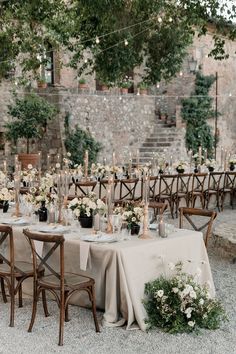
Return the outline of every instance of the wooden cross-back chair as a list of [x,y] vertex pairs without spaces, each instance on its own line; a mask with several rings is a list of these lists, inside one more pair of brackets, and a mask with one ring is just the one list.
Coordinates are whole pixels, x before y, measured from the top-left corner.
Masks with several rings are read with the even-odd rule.
[[[201,231],[205,229],[206,229],[204,240],[206,249],[208,245],[208,241],[211,235],[213,222],[218,214],[214,211],[204,210],[205,209],[192,208],[180,207],[179,212],[180,212],[179,219],[179,227],[183,229],[184,221],[185,218],[195,231]],[[208,219],[207,222],[202,223],[202,219],[198,218],[197,223],[196,225],[196,220],[193,220],[193,217],[198,217],[203,217]],[[198,225],[201,224],[200,226]]]
[[117,202],[126,200],[127,201],[140,199],[141,197],[141,193],[139,197],[135,195],[136,191],[137,183],[138,185],[139,179],[137,178],[131,178],[129,179],[123,179],[119,180],[119,184],[117,188],[119,188],[119,192],[118,194],[119,196],[117,201],[117,199],[115,200],[117,204]]
[[189,194],[189,206],[193,207],[194,209],[197,198],[198,199],[199,199],[203,210],[205,202],[204,194],[205,184],[206,178],[208,174],[206,173],[194,173],[192,176],[192,186],[191,190]]
[[169,205],[172,218],[174,218],[174,200],[176,189],[176,187],[177,175],[162,175],[160,176],[159,185],[159,190],[155,200],[158,202],[168,202]]
[[205,208],[208,209],[210,200],[212,196],[215,196],[216,200],[216,205],[219,211],[220,211],[220,196],[221,186],[221,182],[223,174],[223,172],[212,172],[210,173],[209,174],[208,181],[208,185],[206,190],[204,192],[205,204]]
[[[96,314],[95,289],[95,282],[92,278],[78,274],[65,272],[64,265],[64,236],[55,234],[43,234],[31,232],[27,229],[22,230],[29,241],[32,250],[34,274],[34,283],[33,306],[31,320],[28,331],[31,332],[35,320],[39,296],[42,291],[48,291],[54,295],[60,310],[59,333],[59,345],[63,345],[64,321],[69,321],[68,312],[68,306],[71,296],[76,292],[81,291],[85,291],[88,293],[92,306],[92,310],[96,332],[100,332]],[[48,245],[49,249],[45,255],[38,254],[36,250],[34,241],[38,241]],[[59,249],[58,262],[58,270],[53,267],[50,263],[50,259],[57,249]],[[40,264],[44,266],[48,273],[43,276],[44,277],[38,278],[36,270],[37,269],[38,259]]]
[[189,207],[190,185],[192,175],[191,173],[189,174],[178,174],[177,179],[177,186],[175,196],[174,198],[176,206],[176,218],[178,215],[179,205],[182,200],[186,201],[185,202],[186,207]]
[[221,199],[221,210],[223,210],[224,206],[225,197],[228,193],[230,196],[230,204],[233,210],[234,206],[234,199],[236,196],[236,172],[225,172],[224,178],[223,187],[220,191]]
[[[33,277],[34,273],[32,263],[23,261],[15,261],[14,243],[13,232],[11,227],[6,225],[0,225],[0,273],[1,287],[3,299],[4,302],[7,303],[7,298],[5,290],[5,283],[7,287],[9,292],[11,306],[10,307],[10,326],[13,327],[14,325],[15,296],[18,292],[19,298],[19,307],[23,307],[22,296],[22,285],[23,281],[30,277]],[[44,267],[37,267],[36,270],[38,277],[42,276],[44,272]],[[46,301],[45,297],[45,293],[43,293],[43,302],[45,306]]]
[[149,194],[149,200],[151,201],[155,201],[155,198],[158,192],[157,191],[158,186],[159,176],[150,176]]
[[97,184],[97,181],[78,181],[80,182],[75,182],[75,193],[77,197],[83,197],[87,195],[91,192],[94,192],[95,188]]

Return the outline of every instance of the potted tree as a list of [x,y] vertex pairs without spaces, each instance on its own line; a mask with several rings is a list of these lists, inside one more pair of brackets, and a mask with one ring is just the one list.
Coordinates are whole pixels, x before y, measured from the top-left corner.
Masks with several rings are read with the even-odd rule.
[[140,95],[147,95],[148,91],[148,88],[149,86],[147,82],[142,81],[142,83],[141,81],[138,85]]
[[83,90],[88,88],[87,87],[87,86],[85,78],[81,77],[79,80],[79,88]]
[[6,139],[13,142],[16,144],[19,139],[26,139],[26,154],[19,154],[18,156],[23,168],[30,164],[34,165],[38,159],[38,154],[30,154],[30,144],[32,139],[41,139],[46,130],[47,122],[55,117],[57,111],[55,107],[43,98],[34,94],[30,94],[22,98],[15,97],[15,102],[11,105],[8,106],[8,113],[13,119],[13,121],[8,123],[5,125],[6,131]]

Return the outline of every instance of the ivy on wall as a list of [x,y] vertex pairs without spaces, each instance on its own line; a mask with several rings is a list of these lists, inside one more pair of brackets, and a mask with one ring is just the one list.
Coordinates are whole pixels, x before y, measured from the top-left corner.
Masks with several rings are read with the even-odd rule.
[[197,153],[200,145],[201,145],[203,149],[207,149],[208,153],[208,156],[212,157],[213,153],[214,145],[214,136],[211,127],[208,125],[207,120],[214,117],[215,113],[212,107],[212,103],[213,99],[209,95],[209,91],[211,87],[215,80],[215,76],[204,76],[199,71],[196,75],[195,85],[195,89],[189,98],[182,100],[182,107],[181,114],[183,119],[186,123],[186,146],[188,150],[191,149],[193,153]]

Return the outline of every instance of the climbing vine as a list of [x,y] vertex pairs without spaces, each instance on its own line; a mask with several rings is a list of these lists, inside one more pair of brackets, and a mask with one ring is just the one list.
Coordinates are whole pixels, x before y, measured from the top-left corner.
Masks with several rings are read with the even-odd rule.
[[197,153],[199,146],[201,145],[203,149],[207,149],[208,153],[208,156],[212,157],[214,146],[214,136],[212,132],[212,128],[208,125],[207,121],[209,118],[213,118],[215,113],[212,107],[212,103],[213,99],[209,95],[209,91],[211,87],[215,80],[215,76],[204,76],[199,71],[196,75],[195,85],[195,89],[189,98],[182,100],[182,108],[181,112],[183,120],[186,122],[186,134],[185,138],[186,142],[186,146],[188,150],[191,149],[193,153]]

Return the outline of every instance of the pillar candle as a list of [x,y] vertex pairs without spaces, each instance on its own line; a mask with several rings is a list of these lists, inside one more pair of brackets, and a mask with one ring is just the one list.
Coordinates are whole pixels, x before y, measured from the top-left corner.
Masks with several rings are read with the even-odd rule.
[[137,149],[136,154],[137,166],[139,169],[140,160],[139,149]]
[[224,163],[224,150],[222,146],[221,148],[221,159],[220,164],[223,169]]
[[50,154],[48,154],[47,157],[47,171],[51,170],[50,169]]
[[166,237],[165,228],[165,224],[162,218],[161,218],[159,222],[159,228],[158,226],[159,232],[159,236],[164,237]]
[[86,180],[88,176],[88,150],[85,150],[84,161],[84,173]]
[[105,167],[106,163],[106,158],[103,158],[103,164]]
[[5,159],[3,162],[3,170],[6,175],[7,173],[7,162]]
[[170,159],[170,168],[172,168],[173,162],[173,156],[171,154]]
[[207,149],[205,149],[204,152],[204,162],[206,162],[208,156],[207,151]]

